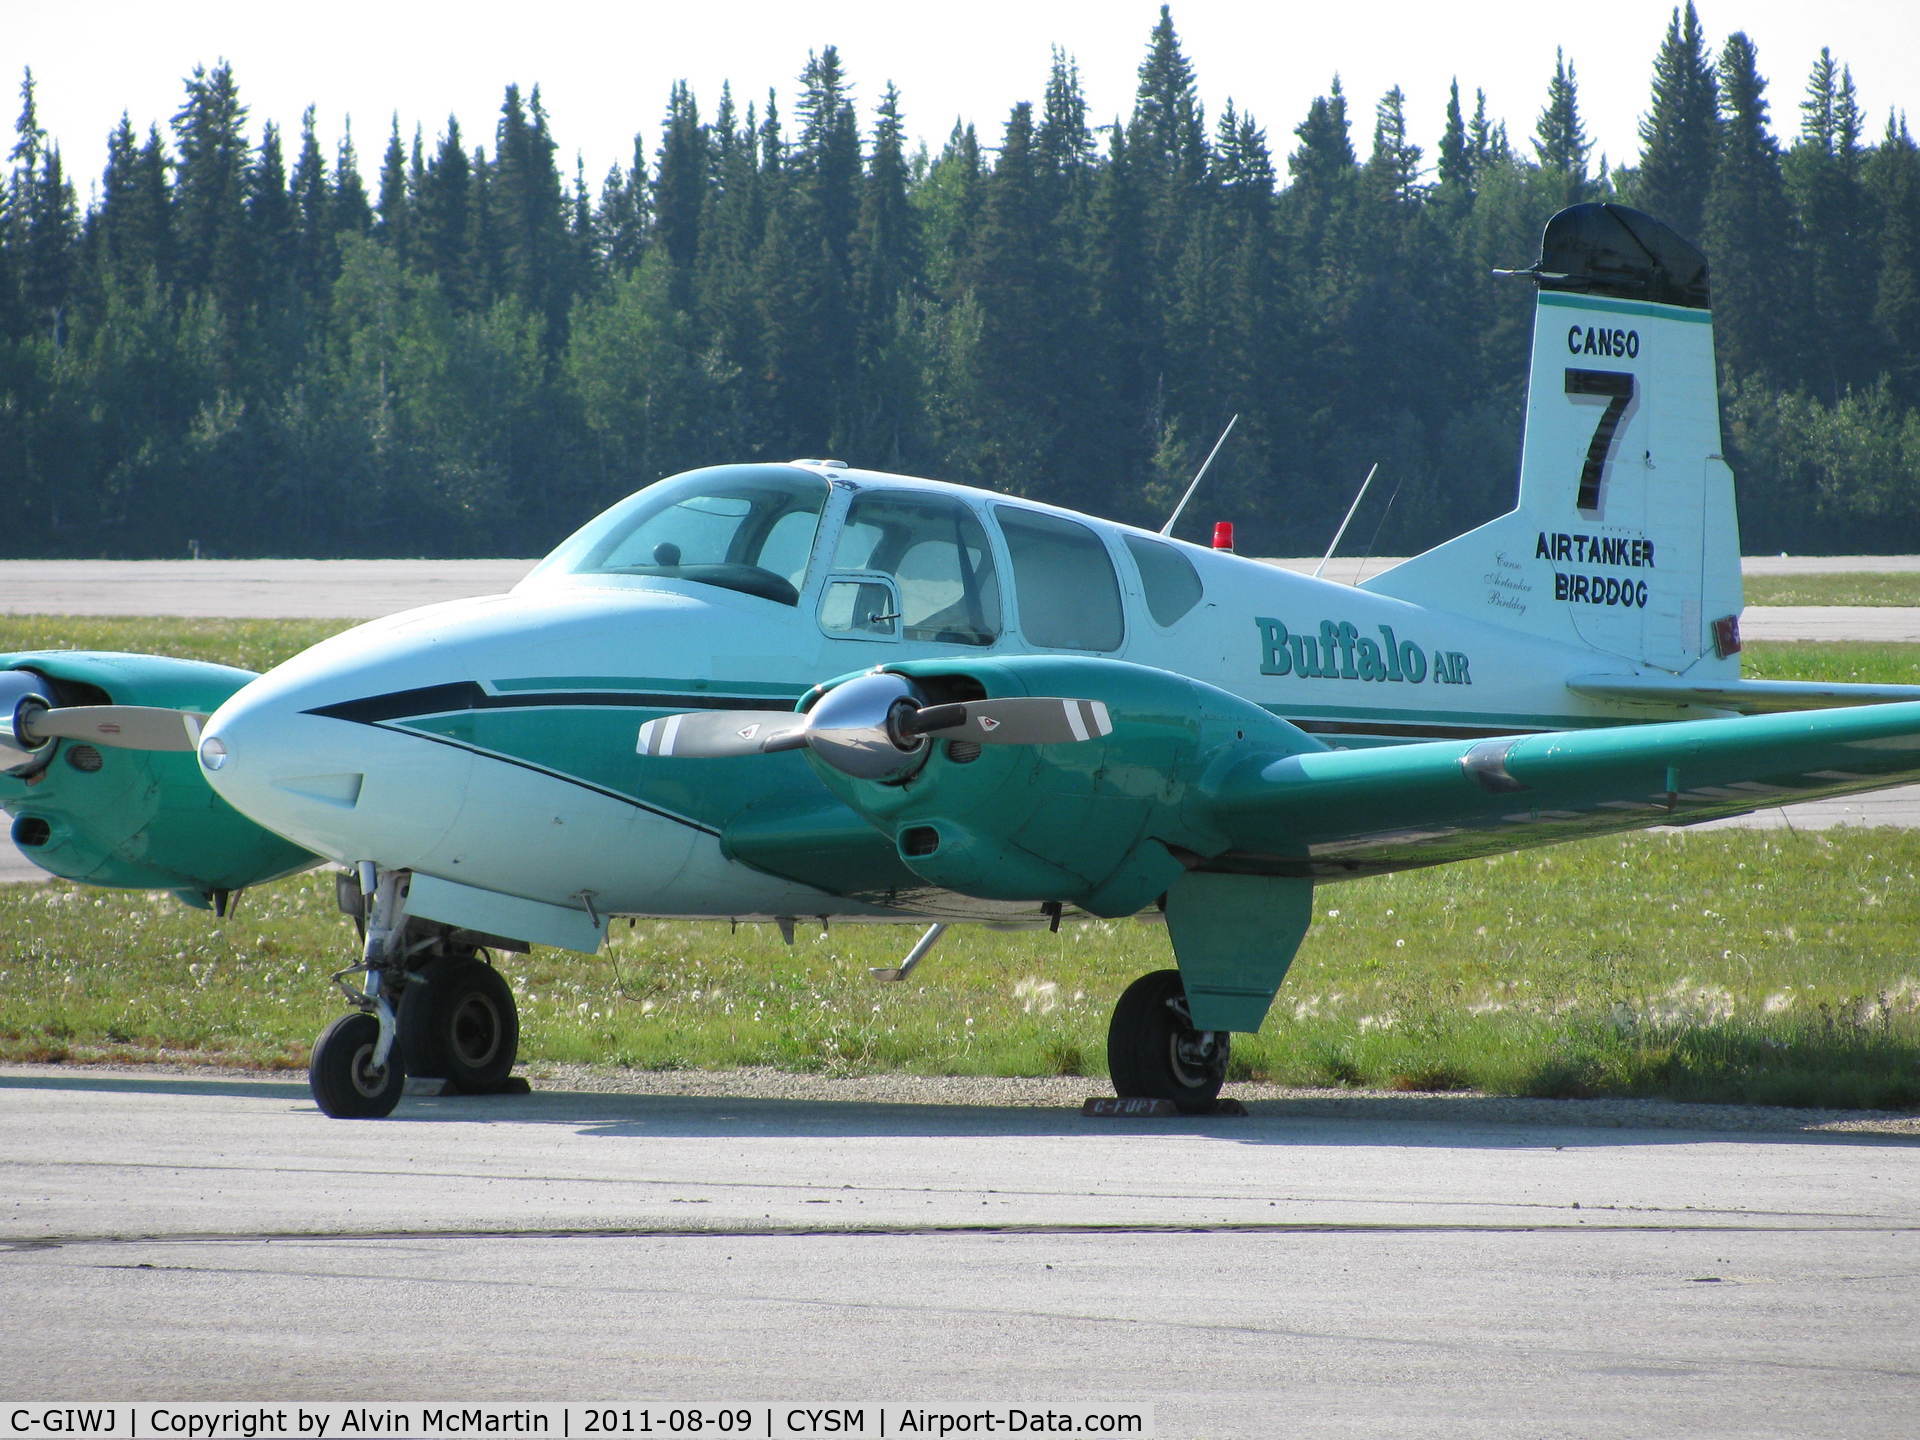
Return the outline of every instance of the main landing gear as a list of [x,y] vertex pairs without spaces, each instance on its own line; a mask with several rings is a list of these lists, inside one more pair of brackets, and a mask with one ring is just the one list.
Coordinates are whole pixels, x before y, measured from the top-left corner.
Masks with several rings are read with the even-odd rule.
[[[341,907],[354,916],[364,936],[362,961],[332,977],[355,1009],[331,1024],[314,1043],[308,1075],[314,1099],[324,1113],[335,1118],[380,1118],[394,1111],[408,1075],[445,1078],[450,1087],[473,1094],[506,1090],[517,1053],[518,1013],[508,984],[461,931],[405,915],[406,872],[379,872],[362,865],[357,890],[351,876],[341,876]],[[366,977],[359,988],[346,981],[355,973]]]
[[1118,1097],[1169,1099],[1184,1113],[1211,1113],[1226,1077],[1230,1048],[1230,1032],[1194,1029],[1180,972],[1174,968],[1143,975],[1124,991],[1115,1008],[1109,1027],[1108,1056],[1111,1077]]

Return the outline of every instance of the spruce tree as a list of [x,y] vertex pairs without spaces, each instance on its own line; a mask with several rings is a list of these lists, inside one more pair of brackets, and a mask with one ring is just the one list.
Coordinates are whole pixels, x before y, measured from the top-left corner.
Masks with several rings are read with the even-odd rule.
[[1303,288],[1312,289],[1326,282],[1321,267],[1347,249],[1355,223],[1358,176],[1344,93],[1336,74],[1327,95],[1315,97],[1304,120],[1293,130],[1299,143],[1286,161],[1292,182],[1283,196],[1287,228],[1298,263],[1298,279]]
[[1460,101],[1457,77],[1451,81],[1442,137],[1438,148],[1436,197],[1456,218],[1471,204],[1475,183],[1474,158]]
[[1053,46],[1040,121],[1036,128],[1034,147],[1041,173],[1053,181],[1056,209],[1077,197],[1095,162],[1096,146],[1087,122],[1087,105],[1077,64],[1061,47]]
[[709,176],[709,134],[700,121],[697,103],[683,80],[673,85],[662,130],[654,186],[654,233],[673,269],[672,298],[677,308],[688,309],[692,300],[694,267],[699,256],[701,214]]
[[1139,67],[1135,109],[1129,125],[1128,146],[1140,174],[1151,183],[1176,192],[1200,184],[1206,173],[1208,161],[1205,133],[1205,120],[1193,68],[1182,52],[1168,5],[1163,4],[1150,38],[1148,54]]
[[1380,101],[1377,107],[1372,151],[1366,169],[1366,179],[1376,199],[1392,207],[1416,206],[1425,194],[1419,179],[1422,148],[1410,142],[1404,108],[1404,93],[1395,85]]
[[434,156],[425,169],[417,199],[416,229],[419,261],[439,280],[443,293],[458,312],[483,306],[491,298],[474,251],[476,221],[472,158],[465,148],[457,119],[450,115]]
[[1715,167],[1719,127],[1717,83],[1693,0],[1687,0],[1684,10],[1676,9],[1655,62],[1650,111],[1640,120],[1639,133],[1642,148],[1631,197],[1634,203],[1686,237],[1697,238],[1701,233],[1707,194]]
[[1555,73],[1549,85],[1547,104],[1539,116],[1533,142],[1542,170],[1554,179],[1559,204],[1573,205],[1591,197],[1587,166],[1593,143],[1587,138],[1578,107],[1576,67],[1557,48]]
[[1716,342],[1721,363],[1732,377],[1758,376],[1785,383],[1791,375],[1787,325],[1796,292],[1790,261],[1793,244],[1792,217],[1782,177],[1778,146],[1769,129],[1765,79],[1758,73],[1756,48],[1744,33],[1735,32],[1722,48],[1718,75],[1723,107],[1720,149],[1706,207],[1704,247],[1713,265]]
[[321,306],[338,269],[331,189],[317,135],[315,107],[309,105],[303,113],[301,146],[290,181],[297,213],[298,242],[294,268],[301,288],[310,303]]
[[243,130],[247,116],[230,65],[223,62],[210,71],[197,65],[186,83],[187,99],[172,120],[178,158],[174,193],[181,279],[190,287],[211,287],[232,310],[244,307],[244,201],[249,154]]
[[900,468],[919,460],[919,373],[923,366],[915,284],[923,268],[917,215],[909,200],[910,173],[905,152],[905,126],[898,90],[889,82],[877,109],[872,149],[861,192],[860,213],[853,244],[853,301],[858,329],[853,390],[847,408],[844,449],[873,463]]
[[413,250],[414,215],[405,148],[402,142],[397,112],[393,118],[388,142],[383,155],[378,191],[378,220],[374,232],[386,245],[390,254],[403,263],[410,258]]
[[318,294],[319,278],[304,274],[304,240],[296,195],[290,191],[278,125],[270,121],[263,126],[261,143],[246,177],[246,207],[249,237],[245,252],[245,269],[238,274],[236,294],[248,304],[272,311],[283,306],[293,284],[307,285],[309,295]]
[[334,173],[335,182],[330,201],[331,225],[334,235],[371,233],[373,225],[373,214],[353,141],[351,121],[349,116],[343,122],[342,136],[338,146]]
[[1874,296],[1874,251],[1867,237],[1860,113],[1850,71],[1836,64],[1829,50],[1823,48],[1813,67],[1801,107],[1802,131],[1781,164],[1788,194],[1798,218],[1799,264],[1807,312],[1795,324],[1803,337],[1801,367],[1806,374],[1820,374],[1825,398],[1835,402],[1846,389],[1867,384],[1879,367],[1872,346],[1834,346],[1824,338],[1834,332],[1855,335],[1870,333]]
[[1885,358],[1895,393],[1908,407],[1920,403],[1920,150],[1908,131],[1905,118],[1890,113],[1883,138],[1868,163],[1866,178],[1876,220],[1876,279],[1872,317],[1878,352]]
[[600,200],[594,216],[594,245],[599,264],[611,278],[628,275],[640,265],[648,247],[650,211],[646,162],[642,137],[635,133],[631,163],[624,171],[619,165],[611,167],[602,187]]

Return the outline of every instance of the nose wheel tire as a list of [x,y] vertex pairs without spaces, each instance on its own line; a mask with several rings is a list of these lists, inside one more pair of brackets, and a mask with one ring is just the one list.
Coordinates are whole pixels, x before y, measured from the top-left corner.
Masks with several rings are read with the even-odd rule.
[[1124,1098],[1151,1098],[1172,1100],[1183,1112],[1204,1113],[1212,1109],[1225,1080],[1230,1050],[1230,1032],[1196,1030],[1192,1024],[1180,971],[1169,969],[1144,975],[1127,988],[1118,1001],[1110,1023],[1108,1049],[1109,1068],[1116,1094]]
[[445,1078],[452,1086],[469,1093],[485,1093],[501,1089],[517,1058],[518,1027],[517,1010],[508,982],[490,965],[475,957],[452,956],[432,961],[422,972],[426,984],[409,984],[402,997],[398,1018],[407,1074]]
[[393,1113],[404,1087],[404,1072],[397,1046],[383,1068],[375,1069],[372,1063],[379,1033],[379,1023],[372,1014],[357,1011],[341,1016],[320,1035],[312,1050],[308,1077],[314,1098],[321,1111],[332,1118],[381,1118]]

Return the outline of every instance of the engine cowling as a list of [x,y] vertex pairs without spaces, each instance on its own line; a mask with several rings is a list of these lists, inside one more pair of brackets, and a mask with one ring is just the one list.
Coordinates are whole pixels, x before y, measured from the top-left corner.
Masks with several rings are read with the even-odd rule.
[[1210,781],[1231,769],[1325,746],[1241,697],[1169,672],[1117,661],[1072,657],[1020,656],[972,661],[915,661],[884,667],[910,681],[929,703],[1028,696],[1067,696],[1104,702],[1114,722],[1111,733],[1073,743],[999,746],[935,739],[911,774],[876,780],[857,778],[808,752],[816,772],[835,794],[893,841],[901,862],[932,885],[981,898],[1064,902],[1103,916],[1128,915],[1155,903],[1193,858],[1216,854],[1227,845],[1209,818]]
[[208,787],[192,754],[113,749],[58,738],[35,743],[11,724],[23,706],[140,705],[209,712],[255,677],[251,671],[187,660],[109,652],[44,651],[0,655],[0,809],[12,816],[11,838],[29,860],[61,878],[108,887],[172,890],[194,904],[309,867],[318,858],[259,826],[232,808]]

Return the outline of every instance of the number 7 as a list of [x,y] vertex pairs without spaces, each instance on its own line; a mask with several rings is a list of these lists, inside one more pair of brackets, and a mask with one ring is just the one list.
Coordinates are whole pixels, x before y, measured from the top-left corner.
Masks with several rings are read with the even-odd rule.
[[1596,395],[1610,397],[1597,425],[1587,451],[1578,493],[1577,508],[1583,512],[1599,509],[1602,478],[1616,438],[1620,422],[1635,394],[1635,378],[1632,373],[1568,368],[1565,372],[1565,393],[1571,396]]

